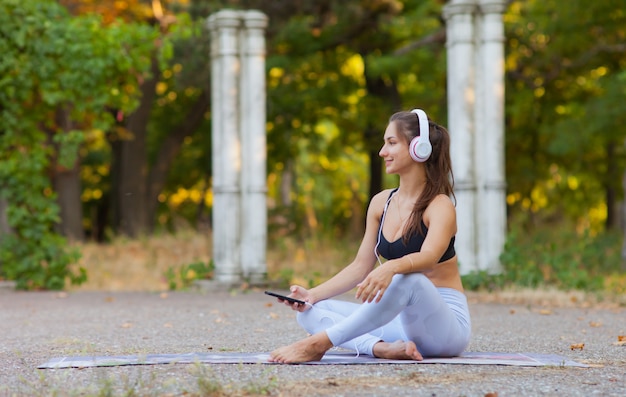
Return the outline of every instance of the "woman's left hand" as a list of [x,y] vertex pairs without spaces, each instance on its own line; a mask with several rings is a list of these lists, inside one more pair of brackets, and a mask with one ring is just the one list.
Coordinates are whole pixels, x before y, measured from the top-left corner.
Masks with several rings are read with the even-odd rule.
[[373,302],[371,301],[379,302],[387,288],[391,282],[394,273],[390,266],[381,265],[368,274],[368,275],[362,282],[357,285],[356,299],[359,299],[363,302]]

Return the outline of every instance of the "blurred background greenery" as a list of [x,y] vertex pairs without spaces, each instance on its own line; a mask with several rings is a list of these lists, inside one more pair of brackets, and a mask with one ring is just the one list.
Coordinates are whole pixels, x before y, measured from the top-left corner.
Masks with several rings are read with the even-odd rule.
[[[211,156],[209,38],[204,21],[212,13],[225,8],[262,10],[270,19],[267,35],[267,107],[269,235],[268,269],[271,279],[315,283],[342,267],[353,255],[363,230],[363,216],[372,193],[395,184],[397,179],[384,175],[378,153],[387,119],[394,111],[420,106],[441,124],[446,125],[446,57],[443,0],[59,0],[0,0],[0,278],[15,280],[22,289],[63,289],[69,284],[116,288],[110,284],[97,284],[112,277],[113,262],[124,268],[151,269],[156,275],[150,288],[186,286],[193,277],[210,277]],[[506,35],[506,171],[509,230],[502,260],[505,272],[496,276],[478,273],[465,276],[468,288],[501,288],[511,284],[626,293],[623,258],[626,113],[626,0],[567,1],[549,0],[511,0],[504,16]],[[130,185],[137,194],[124,194]],[[143,259],[136,263],[125,255]]]

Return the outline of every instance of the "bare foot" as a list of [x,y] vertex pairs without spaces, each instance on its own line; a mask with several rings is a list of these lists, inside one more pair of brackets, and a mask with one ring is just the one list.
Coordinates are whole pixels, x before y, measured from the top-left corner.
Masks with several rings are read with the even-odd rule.
[[294,363],[312,361],[317,361],[321,360],[327,350],[333,346],[325,332],[320,332],[320,333],[313,335],[287,346],[284,346],[271,352],[268,361],[279,363]]
[[373,353],[375,357],[388,359],[403,360],[415,360],[420,361],[424,359],[417,349],[415,343],[411,341],[406,341],[399,340],[392,343],[381,341],[374,345]]

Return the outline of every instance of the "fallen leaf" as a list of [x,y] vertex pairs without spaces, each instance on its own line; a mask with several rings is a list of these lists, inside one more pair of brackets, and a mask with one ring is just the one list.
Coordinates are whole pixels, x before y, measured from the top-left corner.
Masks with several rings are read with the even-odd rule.
[[160,298],[163,299],[167,299],[168,297],[168,293],[164,292],[163,291],[160,295]]
[[515,314],[516,310],[515,312],[515,309],[510,309],[509,313],[511,314]]
[[485,397],[498,397],[498,393],[496,392],[490,392],[485,394]]
[[619,340],[613,344],[615,345],[618,346],[626,346],[626,335],[618,335],[617,339]]
[[279,318],[278,314],[274,313],[275,312],[270,312],[269,314],[270,318],[275,319]]
[[110,303],[115,301],[115,298],[110,296],[108,296],[105,298],[105,302]]
[[129,328],[133,327],[133,324],[128,322],[124,323],[120,326],[123,328]]
[[265,303],[265,306],[268,307],[272,307],[273,305],[273,303],[269,302],[270,303]]
[[589,325],[592,327],[601,327],[602,325],[602,323],[598,322],[590,321]]
[[172,328],[173,326],[172,324],[168,322],[169,323],[166,323],[162,326],[168,328]]
[[584,348],[584,343],[577,343],[579,344],[574,344],[570,345],[570,349],[573,350],[581,350],[581,352]]
[[542,315],[551,315],[552,313],[552,311],[548,309],[543,309],[538,312]]
[[64,299],[68,297],[68,294],[65,292],[59,292],[56,296],[57,299]]

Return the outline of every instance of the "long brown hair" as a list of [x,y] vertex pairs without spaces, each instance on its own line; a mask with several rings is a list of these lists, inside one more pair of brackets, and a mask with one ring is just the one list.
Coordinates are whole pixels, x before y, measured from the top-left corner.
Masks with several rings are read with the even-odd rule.
[[[444,194],[455,199],[453,188],[454,182],[450,154],[450,136],[447,130],[442,126],[429,120],[429,137],[432,147],[432,152],[429,158],[423,163],[426,171],[426,184],[422,193],[414,205],[411,215],[403,234],[403,241],[407,244],[410,237],[418,232],[423,235],[422,220],[423,214],[428,206],[438,194]],[[388,121],[396,123],[409,144],[414,137],[419,136],[419,121],[416,114],[406,111],[394,113]]]

